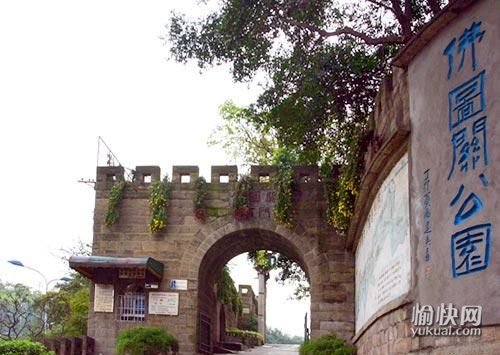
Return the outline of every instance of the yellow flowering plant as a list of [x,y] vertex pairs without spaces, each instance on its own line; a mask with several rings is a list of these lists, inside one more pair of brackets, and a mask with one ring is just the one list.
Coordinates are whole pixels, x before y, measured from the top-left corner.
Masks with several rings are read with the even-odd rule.
[[167,175],[163,180],[152,183],[150,187],[149,207],[151,212],[151,221],[149,224],[149,230],[153,233],[158,233],[166,227],[167,217],[167,209],[169,200],[169,196],[171,188],[169,180]]

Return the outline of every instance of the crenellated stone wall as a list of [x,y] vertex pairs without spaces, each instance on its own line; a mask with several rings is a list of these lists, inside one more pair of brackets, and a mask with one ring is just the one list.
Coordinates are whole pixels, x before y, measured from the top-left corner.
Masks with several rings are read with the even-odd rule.
[[[206,200],[208,208],[208,219],[204,224],[195,219],[193,211],[194,183],[199,174],[198,166],[173,166],[171,178],[172,182],[169,204],[167,209],[168,219],[165,230],[153,236],[147,228],[151,217],[148,204],[150,183],[160,180],[161,172],[158,166],[140,166],[135,168],[135,180],[126,186],[123,199],[119,207],[120,216],[117,223],[109,227],[104,224],[104,217],[107,211],[109,190],[115,181],[123,179],[123,167],[98,167],[97,174],[94,225],[93,255],[124,257],[151,257],[163,263],[165,267],[163,278],[157,291],[179,292],[179,316],[146,315],[146,323],[165,327],[179,340],[182,354],[193,354],[197,351],[200,331],[198,322],[201,315],[211,320],[212,349],[221,336],[218,323],[221,313],[217,303],[214,286],[218,273],[231,258],[245,252],[257,249],[279,251],[298,263],[309,277],[311,291],[311,333],[314,337],[334,331],[349,341],[353,335],[354,323],[354,261],[352,253],[345,249],[345,240],[326,224],[323,184],[318,178],[318,168],[314,166],[298,166],[294,168],[294,227],[289,229],[275,222],[271,213],[276,195],[273,184],[267,181],[275,174],[276,168],[272,166],[253,166],[250,174],[256,182],[250,194],[250,205],[253,215],[247,222],[234,219],[232,207],[238,173],[236,166],[213,166]],[[116,308],[113,313],[90,313],[88,335],[96,339],[97,353],[112,354],[117,333],[124,328],[136,326],[144,323],[117,321]],[[188,280],[188,290],[171,291],[168,282],[173,279]],[[92,288],[90,309],[92,310],[94,290]],[[111,284],[117,280],[107,280]]]

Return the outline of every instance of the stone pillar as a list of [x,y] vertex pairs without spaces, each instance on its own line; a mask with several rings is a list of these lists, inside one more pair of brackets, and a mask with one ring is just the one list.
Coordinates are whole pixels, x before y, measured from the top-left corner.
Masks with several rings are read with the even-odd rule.
[[260,273],[259,271],[258,276],[259,283],[258,298],[258,331],[263,337],[265,342],[266,324],[266,298],[267,294],[266,283],[266,277],[265,273]]

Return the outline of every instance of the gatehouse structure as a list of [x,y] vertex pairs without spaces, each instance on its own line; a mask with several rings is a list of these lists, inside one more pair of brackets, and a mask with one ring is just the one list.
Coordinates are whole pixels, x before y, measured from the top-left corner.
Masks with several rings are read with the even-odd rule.
[[162,175],[156,166],[137,166],[135,182],[126,187],[118,223],[107,228],[104,223],[110,188],[114,182],[123,179],[123,167],[98,167],[94,221],[93,257],[71,257],[70,266],[92,279],[88,335],[96,339],[96,353],[113,354],[116,334],[121,329],[146,324],[164,326],[179,340],[181,354],[211,353],[224,331],[214,287],[218,273],[232,257],[245,252],[264,249],[283,253],[302,267],[309,279],[311,291],[311,338],[334,332],[356,346],[359,354],[492,354],[500,352],[500,297],[498,286],[500,278],[499,217],[500,108],[499,98],[500,66],[500,11],[496,0],[455,0],[395,58],[393,76],[384,81],[377,98],[372,119],[373,137],[365,156],[365,172],[349,232],[343,237],[325,223],[324,182],[319,180],[317,166],[295,167],[294,228],[286,228],[273,220],[274,187],[271,182],[276,168],[269,166],[253,166],[250,173],[256,182],[251,199],[252,217],[244,222],[236,220],[231,211],[238,174],[236,166],[213,166],[207,199],[209,216],[205,223],[198,222],[193,215],[194,182],[199,174],[196,166],[173,166],[167,229],[153,236],[149,231],[148,186]]
[[[289,229],[275,222],[271,216],[275,195],[271,182],[255,183],[249,199],[253,217],[246,221],[237,221],[232,214],[232,207],[238,173],[235,166],[213,166],[206,200],[210,217],[205,223],[197,222],[193,212],[194,182],[198,176],[198,166],[173,166],[167,228],[153,236],[147,227],[150,221],[148,181],[154,182],[160,179],[160,168],[151,166],[140,166],[135,169],[136,181],[126,187],[119,210],[120,216],[117,224],[107,227],[104,223],[110,189],[114,182],[123,179],[123,167],[98,167],[97,172],[93,251],[93,257],[73,257],[70,261],[71,266],[93,280],[88,335],[96,339],[96,351],[112,355],[117,332],[121,329],[140,324],[150,324],[164,326],[179,340],[182,354],[192,354],[199,350],[210,352],[219,340],[224,325],[219,324],[219,311],[214,286],[223,266],[232,258],[242,253],[255,250],[270,250],[282,253],[298,263],[309,277],[311,293],[311,335],[316,336],[335,331],[348,339],[354,328],[353,298],[354,262],[352,253],[344,249],[345,241],[326,225],[324,215],[324,196],[322,183],[318,181],[318,168],[310,166],[294,168],[297,187],[294,198],[295,228]],[[250,172],[255,181],[268,181],[273,178],[276,168],[268,166],[254,166]]]

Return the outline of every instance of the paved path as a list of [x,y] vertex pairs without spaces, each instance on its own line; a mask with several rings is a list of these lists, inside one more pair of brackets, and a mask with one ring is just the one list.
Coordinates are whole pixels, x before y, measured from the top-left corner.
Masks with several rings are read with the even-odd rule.
[[299,345],[266,344],[266,345],[260,347],[256,347],[245,351],[239,352],[239,354],[258,355],[299,355]]

